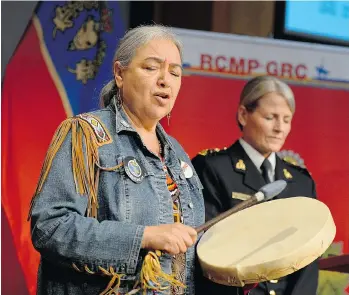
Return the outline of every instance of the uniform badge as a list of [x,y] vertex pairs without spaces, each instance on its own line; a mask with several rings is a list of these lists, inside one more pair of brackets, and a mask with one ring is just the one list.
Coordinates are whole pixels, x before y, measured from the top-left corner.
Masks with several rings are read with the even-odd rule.
[[181,168],[183,172],[185,177],[187,178],[191,178],[193,175],[193,170],[189,164],[183,161],[181,161]]
[[141,183],[144,178],[144,169],[137,161],[134,157],[127,157],[124,159],[124,163],[125,171],[129,178],[136,183]]
[[283,169],[283,172],[286,179],[292,179],[293,177],[290,172],[286,169]]
[[244,162],[241,158],[236,164],[236,169],[245,171],[246,169],[246,167]]

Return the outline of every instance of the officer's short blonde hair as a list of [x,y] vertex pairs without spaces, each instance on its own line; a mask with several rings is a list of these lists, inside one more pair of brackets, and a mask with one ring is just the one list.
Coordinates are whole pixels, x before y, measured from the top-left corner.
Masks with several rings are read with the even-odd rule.
[[[241,93],[240,97],[239,106],[241,105],[245,107],[248,112],[253,112],[257,108],[259,99],[260,99],[265,95],[269,93],[275,92],[284,97],[293,115],[295,112],[295,102],[294,95],[290,87],[284,82],[277,78],[273,76],[257,76],[249,81],[244,87]],[[242,125],[238,122],[240,129],[242,129]]]

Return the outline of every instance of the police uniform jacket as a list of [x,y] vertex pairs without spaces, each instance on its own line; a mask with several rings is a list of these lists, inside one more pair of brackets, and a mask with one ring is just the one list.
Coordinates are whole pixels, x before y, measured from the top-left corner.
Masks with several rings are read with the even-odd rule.
[[[238,140],[234,144],[227,149],[218,151],[209,151],[199,154],[192,159],[192,162],[204,187],[204,196],[206,220],[209,220],[221,213],[235,206],[240,202],[239,193],[254,195],[262,186],[266,184],[261,174],[247,154]],[[317,261],[286,277],[277,280],[261,283],[255,288],[251,290],[249,294],[254,295],[265,295],[269,294],[286,295],[315,295],[316,293],[318,278],[318,272]],[[276,156],[275,176],[275,180],[283,179],[287,182],[287,186],[285,190],[278,195],[276,199],[293,197],[298,196],[304,196],[316,198],[315,184],[307,170],[295,165],[289,163]],[[228,294],[232,295],[243,294],[241,288],[229,287],[213,283],[202,277],[200,271],[197,275],[198,284],[199,288],[197,294],[201,295]]]

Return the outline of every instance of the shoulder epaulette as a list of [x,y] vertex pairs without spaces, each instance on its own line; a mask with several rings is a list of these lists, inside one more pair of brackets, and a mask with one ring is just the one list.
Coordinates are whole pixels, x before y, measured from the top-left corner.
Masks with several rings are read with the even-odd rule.
[[293,166],[299,167],[301,168],[305,168],[304,161],[301,156],[297,153],[291,150],[281,150],[283,151],[279,151],[277,154],[284,162],[292,165]]
[[297,162],[293,161],[288,160],[290,159],[283,159],[285,158],[282,159],[284,163],[291,167],[296,169],[301,172],[311,177],[311,173],[308,170],[304,165],[300,166]]
[[291,167],[296,169],[301,172],[311,177],[311,174],[307,169],[304,163],[304,161],[300,155],[292,150],[282,150],[277,153],[280,158],[281,158],[283,162]]
[[281,159],[284,161],[284,162],[293,166],[300,167],[302,167],[296,160],[290,157],[285,157]]
[[226,147],[222,148],[224,149],[217,148],[209,149],[205,149],[199,152],[198,154],[203,156],[214,155],[221,151],[226,150]]

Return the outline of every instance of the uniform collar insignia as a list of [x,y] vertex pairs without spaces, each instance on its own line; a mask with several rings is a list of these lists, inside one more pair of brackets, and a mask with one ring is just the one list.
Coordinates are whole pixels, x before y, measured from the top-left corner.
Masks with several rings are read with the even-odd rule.
[[246,167],[244,161],[241,159],[239,159],[238,162],[237,161],[235,168],[236,166],[236,169],[243,171],[247,170],[246,169]]
[[292,174],[286,169],[283,169],[283,173],[286,179],[292,179],[293,178]]

